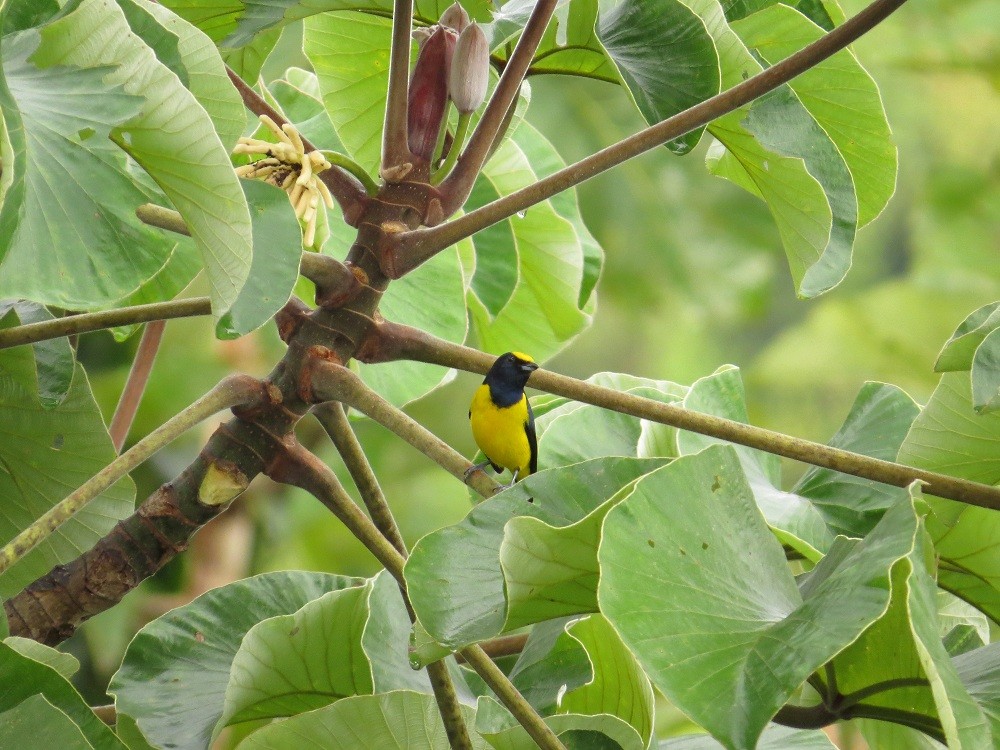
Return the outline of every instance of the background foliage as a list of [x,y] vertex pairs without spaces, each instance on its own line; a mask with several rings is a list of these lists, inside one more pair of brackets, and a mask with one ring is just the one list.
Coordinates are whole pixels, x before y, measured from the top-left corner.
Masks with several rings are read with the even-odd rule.
[[[584,185],[578,192],[582,217],[562,215],[605,248],[604,266],[593,298],[584,292],[596,276],[595,265],[565,299],[565,326],[583,333],[548,363],[555,370],[583,377],[609,370],[688,384],[711,374],[725,361],[740,366],[750,422],[825,442],[843,424],[865,380],[892,382],[923,404],[939,382],[933,365],[943,343],[972,311],[995,300],[1000,276],[996,239],[1000,234],[1000,145],[991,133],[1000,116],[1000,45],[988,0],[968,3],[942,2],[903,12],[855,47],[879,86],[899,149],[900,170],[895,196],[884,213],[858,235],[851,272],[835,293],[812,300],[797,299],[778,228],[763,203],[706,172],[707,138],[683,159],[661,149]],[[370,575],[380,567],[346,530],[305,494],[258,479],[243,503],[199,537],[192,555],[170,566],[112,610],[87,624],[69,646],[82,665],[75,679],[88,698],[98,702],[129,638],[144,622],[213,585],[253,574],[290,569]],[[263,376],[283,350],[271,325],[231,343],[215,339],[213,320],[171,321],[133,435],[145,434],[235,369]],[[541,77],[533,81],[530,121],[569,162],[642,127],[641,119],[622,88],[597,80]],[[468,510],[468,491],[376,426],[360,421],[357,428],[409,542],[462,518]],[[489,349],[523,348],[541,356],[555,352],[559,343],[494,316],[517,290],[497,274],[474,283],[472,326]],[[78,352],[105,417],[111,417],[136,340],[117,341],[106,333],[82,336]],[[422,423],[470,456],[474,453],[464,414],[476,378],[462,375],[408,408]],[[462,247],[393,288],[384,312],[413,308],[405,284],[421,289],[433,279],[436,298],[462,294]],[[135,474],[139,499],[176,474],[192,459],[207,432],[189,436],[158,455]],[[503,176],[482,182],[472,201],[523,183],[527,137],[497,156]],[[290,65],[308,65],[301,53],[301,21],[285,26],[263,74],[266,81],[283,76]],[[125,87],[98,128],[141,122],[142,112]],[[428,316],[437,336],[461,341],[466,322]],[[284,106],[311,106],[308,100],[291,101],[304,82],[274,86],[271,94]],[[371,144],[341,128],[343,145],[374,162]],[[661,733],[684,728],[684,719],[667,709],[658,712]],[[432,385],[441,371],[416,365],[407,382]],[[600,638],[597,617],[574,627],[573,638]],[[319,71],[317,97],[335,96],[336,86]],[[305,601],[280,603],[267,613],[292,615]],[[198,280],[194,291],[225,297],[226,289]],[[106,502],[128,503],[132,489],[121,485]],[[250,711],[239,696],[227,696],[227,712]],[[227,323],[247,331],[260,321],[238,321],[237,306]],[[73,717],[64,699],[46,694],[47,701]],[[550,153],[527,153],[537,172]],[[402,404],[415,395],[401,389],[389,396]],[[177,251],[176,278],[184,278],[183,252]],[[898,566],[908,566],[909,548],[900,548]],[[803,470],[789,464],[785,486]],[[371,383],[380,377],[375,367],[362,370]],[[523,534],[549,533],[526,522]],[[61,408],[77,407],[71,390]],[[73,731],[53,719],[52,732]],[[326,606],[354,606],[332,598]],[[848,16],[861,4],[844,3]],[[248,216],[243,241],[252,231]]]

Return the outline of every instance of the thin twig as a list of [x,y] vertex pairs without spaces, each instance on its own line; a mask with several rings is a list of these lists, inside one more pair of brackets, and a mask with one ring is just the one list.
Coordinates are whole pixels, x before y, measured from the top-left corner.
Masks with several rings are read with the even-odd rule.
[[413,0],[394,0],[388,88],[383,131],[381,165],[383,174],[391,173],[405,163],[412,162],[413,158],[408,145],[407,118],[412,18],[413,10]]
[[234,375],[223,380],[210,391],[127,450],[25,529],[0,550],[0,574],[5,571],[29,552],[62,524],[85,507],[89,502],[163,447],[206,418],[224,409],[256,402],[262,397],[264,388],[260,381],[245,375]]
[[525,729],[538,746],[546,750],[566,750],[564,746],[552,730],[517,690],[507,677],[478,645],[470,645],[459,651],[468,664],[473,667],[480,676]]
[[[532,372],[528,386],[532,388],[626,414],[735,443],[813,465],[898,487],[907,487],[915,481],[921,481],[923,493],[1000,511],[1000,488],[875,458],[681,407],[602,387],[544,370]],[[385,361],[393,359],[409,359],[482,374],[494,363],[495,357],[473,349],[439,339],[415,328],[387,322],[383,322],[371,329],[368,350],[376,357],[367,361]]]
[[120,452],[125,442],[144,392],[165,328],[165,321],[159,320],[147,324],[141,338],[131,368],[109,427],[109,433],[116,452]]
[[[397,278],[410,271],[442,250],[458,241],[583,182],[625,161],[683,135],[745,105],[788,81],[839,51],[870,30],[902,5],[907,0],[877,0],[848,21],[788,58],[739,84],[713,97],[556,172],[524,188],[474,210],[456,219],[431,228],[421,228],[395,235],[393,248],[386,265]],[[453,177],[463,168],[461,159]],[[442,184],[442,191],[448,184],[450,178]]]
[[[334,166],[323,171],[320,176],[341,208],[346,222],[353,227],[368,200],[368,195],[364,186],[351,174],[339,166]],[[255,90],[227,65],[227,74],[239,93],[247,109],[259,116],[263,114],[271,118],[280,127],[288,121],[264,100]],[[318,150],[316,146],[303,136],[300,136],[306,153]]]
[[481,471],[473,472],[466,481],[465,472],[472,464],[450,446],[400,410],[394,407],[365,385],[358,376],[346,367],[330,363],[318,363],[312,377],[313,394],[317,401],[340,401],[365,414],[393,432],[485,497],[493,495],[501,487]]
[[445,216],[450,216],[466,201],[491,150],[509,111],[519,93],[521,85],[557,4],[557,0],[538,0],[505,67],[491,98],[465,149],[452,172],[441,184],[442,202]]
[[209,297],[198,297],[75,315],[0,330],[0,349],[101,330],[114,327],[167,319],[207,315],[212,314]]

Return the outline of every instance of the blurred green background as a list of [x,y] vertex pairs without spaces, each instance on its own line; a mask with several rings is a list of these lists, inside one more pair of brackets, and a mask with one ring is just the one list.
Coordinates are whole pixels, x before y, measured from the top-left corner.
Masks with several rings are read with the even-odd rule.
[[[709,138],[693,153],[680,159],[660,148],[586,184],[578,192],[584,219],[606,252],[594,325],[545,366],[579,378],[608,369],[687,383],[728,362],[743,368],[752,420],[758,425],[825,442],[836,430],[866,379],[896,383],[923,402],[937,381],[931,366],[940,347],[968,312],[1000,297],[1000,37],[995,0],[941,0],[907,5],[853,48],[880,86],[900,152],[897,191],[885,212],[859,235],[851,273],[841,286],[815,301],[796,300],[777,232],[764,204],[706,172],[703,159]],[[366,575],[378,570],[374,559],[314,500],[258,477],[244,499],[197,537],[193,549],[127,598],[125,604],[89,622],[69,646],[84,662],[85,694],[97,703],[132,633],[147,620],[214,585],[262,571],[289,567]],[[235,370],[265,376],[284,349],[271,326],[233,343],[214,340],[209,319],[171,321],[131,437],[142,436]],[[378,426],[359,420],[357,428],[409,544],[431,530],[460,519],[470,506],[466,488]],[[569,162],[639,129],[643,122],[622,91],[605,83],[563,78],[534,80],[530,118],[555,144]],[[475,453],[466,418],[467,404],[480,378],[463,374],[407,411],[468,457]],[[139,337],[117,345],[107,333],[83,337],[79,348],[106,416],[112,413]],[[179,472],[195,455],[211,428],[206,426],[161,452],[136,472],[140,499]],[[305,420],[299,434],[350,483],[313,421]],[[280,49],[294,52],[296,29],[287,29]],[[302,57],[268,64],[273,76]],[[844,10],[851,16],[864,4],[849,0]],[[788,480],[803,469],[789,463]]]

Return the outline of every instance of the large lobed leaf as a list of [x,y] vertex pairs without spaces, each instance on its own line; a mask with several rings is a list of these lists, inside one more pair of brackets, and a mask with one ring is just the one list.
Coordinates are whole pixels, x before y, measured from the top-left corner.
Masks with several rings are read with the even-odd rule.
[[[138,223],[130,212],[138,205],[163,193],[184,216],[207,268],[215,314],[219,318],[231,308],[250,271],[252,245],[249,214],[220,135],[230,143],[242,127],[242,113],[213,46],[198,31],[160,9],[122,0],[118,4],[84,0],[68,13],[38,30],[31,29],[4,41],[4,64],[9,90],[2,100],[14,157],[12,179],[0,218],[4,273],[0,292],[80,310],[104,306],[133,293],[165,266],[175,242]],[[156,183],[156,188],[138,175],[108,138],[134,159]]]
[[223,712],[223,700],[229,684],[231,667],[245,635],[262,620],[295,612],[305,605],[329,592],[356,586],[362,581],[328,574],[296,572],[277,572],[258,576],[207,592],[189,604],[171,611],[145,626],[130,643],[121,667],[112,679],[109,692],[115,696],[118,712],[134,719],[141,733],[154,745],[168,745],[177,749],[207,747]]
[[894,505],[867,538],[841,553],[828,555],[817,568],[815,584],[800,593],[787,567],[780,545],[767,529],[733,448],[711,447],[698,454],[684,457],[638,481],[631,495],[608,512],[599,553],[601,574],[598,591],[599,606],[664,695],[729,748],[753,748],[766,724],[812,672],[850,644],[885,611],[889,603],[888,569],[913,551],[919,525],[910,503]]
[[[903,463],[988,484],[1000,484],[1000,413],[977,414],[972,403],[971,375],[969,371],[945,372],[926,405],[914,422],[900,450],[899,460]],[[940,558],[938,581],[942,587],[965,599],[998,622],[1000,618],[1000,515],[991,510],[934,497],[927,497],[931,512],[927,519],[927,528]]]

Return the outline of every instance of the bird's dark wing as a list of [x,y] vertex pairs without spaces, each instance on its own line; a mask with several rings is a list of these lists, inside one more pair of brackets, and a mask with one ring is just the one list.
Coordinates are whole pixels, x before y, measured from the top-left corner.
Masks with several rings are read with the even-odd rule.
[[528,439],[530,450],[530,473],[534,474],[537,470],[538,451],[534,417],[530,403],[526,403],[527,407],[528,418],[525,424],[525,431]]

